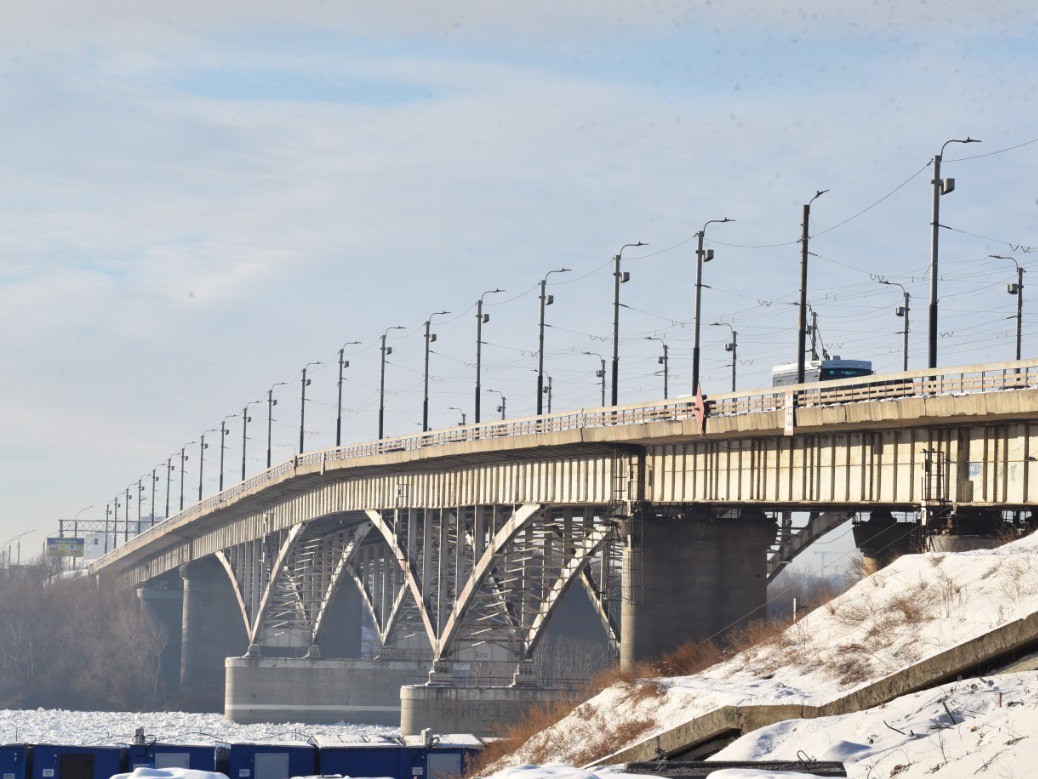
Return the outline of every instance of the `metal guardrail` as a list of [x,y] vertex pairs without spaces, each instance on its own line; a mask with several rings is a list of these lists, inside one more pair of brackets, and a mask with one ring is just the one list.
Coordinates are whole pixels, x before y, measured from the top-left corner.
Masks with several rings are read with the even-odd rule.
[[[259,473],[164,520],[125,543],[122,548],[163,532],[168,524],[187,514],[205,513],[303,466],[319,465],[454,444],[585,429],[688,420],[694,417],[695,399],[689,395],[676,398],[633,405],[578,410],[539,416],[461,426],[306,453]],[[1015,362],[991,363],[943,369],[930,369],[728,393],[703,398],[707,418],[781,411],[785,409],[787,394],[792,391],[797,409],[908,398],[1038,388],[1038,359]]]

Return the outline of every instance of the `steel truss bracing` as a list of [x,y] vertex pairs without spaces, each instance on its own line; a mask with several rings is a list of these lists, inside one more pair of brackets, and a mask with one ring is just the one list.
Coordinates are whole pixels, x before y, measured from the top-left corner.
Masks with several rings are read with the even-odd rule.
[[272,645],[310,648],[318,643],[330,601],[371,528],[365,525],[343,528],[312,522],[297,525],[287,531],[279,531],[219,552],[217,556],[230,577],[244,620],[252,653],[261,645]]
[[307,649],[317,642],[329,603],[339,586],[356,586],[383,649],[422,648],[436,661],[452,661],[484,647],[495,660],[530,661],[559,602],[571,586],[583,586],[598,614],[613,651],[617,651],[620,632],[621,536],[608,507],[571,509],[525,504],[517,506],[480,506],[443,510],[405,508],[351,515],[351,524],[310,521],[222,551],[217,555],[234,584],[253,654],[265,646]]

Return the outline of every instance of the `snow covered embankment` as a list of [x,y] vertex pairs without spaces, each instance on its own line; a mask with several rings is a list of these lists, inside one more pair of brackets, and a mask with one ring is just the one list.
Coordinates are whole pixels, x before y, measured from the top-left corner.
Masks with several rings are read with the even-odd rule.
[[612,755],[594,762],[615,762],[643,759],[732,732],[747,731],[780,720],[857,711],[946,679],[978,661],[1038,640],[1038,538],[1032,536],[996,549],[954,554],[907,555],[857,585],[773,639],[693,676],[643,680],[634,687],[614,685],[580,706],[554,726],[532,738],[496,766],[556,761],[581,763],[589,742],[601,743],[604,728],[611,737]]

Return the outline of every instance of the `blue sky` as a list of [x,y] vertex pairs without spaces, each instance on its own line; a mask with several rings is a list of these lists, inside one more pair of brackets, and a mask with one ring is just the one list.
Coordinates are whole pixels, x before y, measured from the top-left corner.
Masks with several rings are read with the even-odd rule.
[[[623,288],[621,402],[659,397],[656,336],[669,341],[674,391],[687,391],[691,350],[692,236],[708,219],[736,219],[709,229],[703,323],[726,321],[739,330],[739,387],[765,386],[772,365],[793,360],[801,205],[819,189],[831,190],[814,204],[810,295],[829,349],[892,371],[901,365],[897,291],[873,277],[901,281],[913,295],[910,368],[925,354],[930,195],[927,162],[946,139],[973,135],[982,145],[949,148],[944,173],[959,183],[942,208],[942,259],[940,362],[960,365],[1012,356],[1012,263],[987,259],[1038,243],[1038,143],[988,156],[1038,137],[1036,23],[1027,3],[805,2],[454,2],[423,4],[215,2],[52,2],[8,3],[0,11],[0,176],[0,367],[2,371],[0,540],[29,529],[40,542],[63,516],[103,517],[104,505],[179,448],[279,383],[274,457],[289,457],[298,435],[298,371],[313,360],[305,437],[311,450],[334,442],[335,351],[354,339],[346,393],[346,438],[354,442],[374,437],[378,371],[376,339],[388,325],[402,325],[387,372],[389,434],[414,433],[421,418],[421,326],[431,312],[446,309],[432,359],[433,423],[450,425],[471,408],[475,300],[485,289],[504,288],[488,308],[483,386],[505,392],[511,417],[534,409],[537,281],[551,268],[573,267],[553,285],[546,353],[556,410],[597,404],[596,362],[582,351],[610,352],[611,255],[624,243],[645,240],[651,246],[623,255],[633,280]],[[703,328],[703,381],[708,393],[728,388],[727,327]],[[265,415],[256,406],[247,457],[250,474],[262,465]],[[238,462],[240,427],[228,439],[227,462]],[[215,452],[209,450],[205,492],[215,489]],[[1027,305],[1024,354],[1035,332]],[[1036,254],[1020,249],[1013,254],[1028,268]]]

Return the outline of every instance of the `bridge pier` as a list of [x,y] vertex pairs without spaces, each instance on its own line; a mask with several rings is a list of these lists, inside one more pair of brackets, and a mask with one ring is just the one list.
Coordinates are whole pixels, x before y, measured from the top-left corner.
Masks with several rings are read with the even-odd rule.
[[136,590],[142,611],[150,617],[162,632],[164,641],[160,657],[160,675],[163,684],[165,700],[170,701],[175,699],[179,692],[182,636],[183,591],[178,581],[162,587],[161,582],[156,582],[151,586],[141,586]]
[[217,712],[223,710],[225,679],[224,668],[225,658],[240,655],[247,649],[247,644],[241,613],[226,573],[218,561],[211,557],[196,561],[180,569],[183,582],[182,637],[180,666],[180,705],[183,710]]
[[869,519],[862,523],[855,523],[852,528],[855,545],[862,554],[863,562],[862,575],[868,576],[878,571],[903,554],[912,551],[914,534],[916,524],[909,522],[898,523],[889,509],[875,509],[869,513]]
[[709,508],[693,508],[678,516],[650,516],[628,520],[625,526],[620,660],[623,668],[671,652],[688,641],[705,639],[721,634],[744,618],[753,618],[756,611],[766,603],[766,552],[775,536],[776,524],[757,509],[744,510],[738,518],[717,518]]

